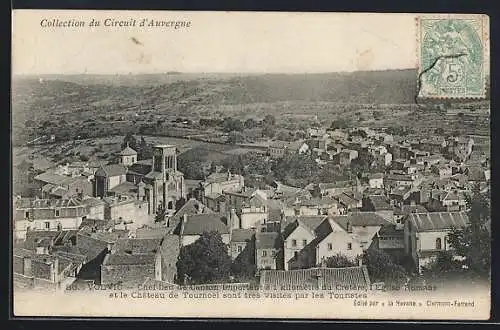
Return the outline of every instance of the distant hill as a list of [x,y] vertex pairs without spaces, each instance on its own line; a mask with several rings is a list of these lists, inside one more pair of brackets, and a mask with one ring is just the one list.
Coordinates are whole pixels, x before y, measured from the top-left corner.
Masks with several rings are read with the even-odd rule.
[[412,103],[416,89],[416,70],[375,71],[348,73],[239,75],[233,74],[198,74],[172,73],[153,75],[116,75],[104,76],[82,75],[52,75],[36,77],[14,77],[12,93],[13,99],[14,121],[23,123],[25,119],[42,120],[48,113],[103,110],[111,112],[139,105],[145,108],[158,108],[177,110],[181,104],[183,114],[189,115],[190,106],[247,104],[256,103],[269,103],[287,101],[349,103],[393,104]]

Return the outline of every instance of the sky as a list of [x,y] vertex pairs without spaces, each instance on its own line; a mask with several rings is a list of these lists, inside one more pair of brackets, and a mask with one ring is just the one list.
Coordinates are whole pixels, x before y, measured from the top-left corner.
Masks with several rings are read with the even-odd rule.
[[[173,71],[186,72],[255,73],[311,73],[415,68],[417,64],[415,15],[409,14],[296,13],[260,12],[213,12],[97,11],[80,11],[16,10],[13,15],[12,66],[13,74],[116,74],[159,73]],[[175,30],[165,27],[89,27],[88,23],[93,18],[103,23],[105,19],[124,20],[136,19],[137,25],[141,19],[190,21],[192,26]],[[40,26],[43,19],[64,21],[72,18],[87,23],[84,28],[53,28]]]

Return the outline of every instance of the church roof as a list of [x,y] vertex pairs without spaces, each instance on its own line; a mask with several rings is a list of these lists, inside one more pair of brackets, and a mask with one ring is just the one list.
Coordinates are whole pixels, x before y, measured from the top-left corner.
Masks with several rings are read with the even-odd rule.
[[127,170],[127,168],[120,164],[108,164],[110,165],[106,165],[102,166],[96,171],[95,176],[102,176],[106,177],[117,176],[126,174]]
[[130,156],[137,155],[137,152],[133,149],[131,148],[127,145],[120,153],[121,156]]
[[464,212],[434,212],[430,213],[409,213],[409,220],[416,229],[417,232],[432,231],[448,230],[454,228],[462,228],[467,226],[469,222],[468,215]]

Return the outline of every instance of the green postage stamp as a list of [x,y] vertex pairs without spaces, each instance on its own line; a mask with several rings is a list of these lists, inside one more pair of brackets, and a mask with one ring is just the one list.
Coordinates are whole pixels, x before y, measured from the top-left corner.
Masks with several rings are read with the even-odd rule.
[[488,33],[489,21],[487,15],[424,15],[417,18],[418,38],[419,71],[418,96],[424,98],[482,98],[486,96],[487,83],[489,76],[489,38]]

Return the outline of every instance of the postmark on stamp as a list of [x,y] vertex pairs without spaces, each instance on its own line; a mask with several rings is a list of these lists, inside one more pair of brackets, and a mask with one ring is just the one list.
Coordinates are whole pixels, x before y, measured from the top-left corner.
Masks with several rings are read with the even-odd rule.
[[424,98],[480,98],[485,97],[486,89],[487,69],[489,65],[486,55],[488,46],[487,27],[487,16],[480,15],[468,16],[422,16],[417,19],[418,30],[419,76],[419,84],[418,96]]

